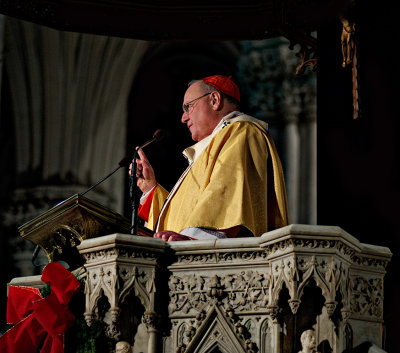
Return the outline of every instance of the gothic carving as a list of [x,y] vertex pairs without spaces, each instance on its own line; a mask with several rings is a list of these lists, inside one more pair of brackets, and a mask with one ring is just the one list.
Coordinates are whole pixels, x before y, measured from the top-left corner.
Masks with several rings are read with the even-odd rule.
[[193,274],[180,277],[176,276],[171,276],[169,283],[170,293],[170,314],[189,313],[199,313],[206,309],[210,304],[212,298],[220,302],[222,299],[232,308],[239,311],[257,311],[265,309],[268,299],[268,283],[265,275],[256,271],[248,270],[237,274],[232,273],[228,273],[222,278],[216,275],[210,276],[204,276]]
[[272,337],[272,321],[267,318],[260,322],[260,352],[272,352],[271,335]]
[[153,312],[145,312],[142,318],[143,323],[145,324],[148,331],[155,331],[158,329],[159,323],[159,316],[157,313]]
[[83,254],[83,256],[87,264],[93,263],[95,262],[111,260],[115,259],[118,255],[118,250],[114,248],[112,249],[105,249],[107,250],[102,249],[92,252]]
[[223,288],[220,283],[220,278],[216,275],[214,275],[214,276],[210,278],[207,284],[209,289],[207,289],[207,294],[210,298],[218,300],[222,299],[223,293]]
[[201,263],[207,263],[216,262],[215,258],[215,254],[209,254],[205,253],[207,254],[186,255],[182,255],[178,256],[178,262],[183,264],[194,263],[198,262]]
[[129,343],[129,342],[124,341],[120,341],[116,343],[116,348],[115,353],[130,353],[132,352],[132,348]]
[[157,259],[158,255],[152,252],[150,252],[144,249],[128,248],[130,249],[116,248],[104,250],[102,249],[88,253],[84,253],[83,256],[87,264],[91,263],[95,263],[99,261],[103,261],[110,260],[118,258],[125,258],[130,259],[139,258],[143,260],[153,260]]
[[[94,267],[88,267],[88,274],[85,286],[86,304],[85,318],[88,325],[94,320],[104,320],[108,325],[106,334],[113,339],[118,339],[120,335],[119,322],[120,307],[124,302],[128,296],[132,293],[139,299],[146,311],[142,319],[148,330],[148,332],[156,330],[158,323],[158,314],[154,312],[155,276],[155,270],[147,268],[140,269],[136,266],[118,265],[113,263]],[[104,262],[118,254],[117,249],[110,249],[103,252],[99,251],[91,254],[90,258],[100,260]],[[105,317],[99,317],[98,303],[99,299],[104,296],[106,297],[110,306]]]
[[265,250],[270,258],[271,255],[278,255],[288,251],[291,251],[296,249],[300,250],[301,248],[310,249],[326,249],[337,250],[341,254],[345,256],[354,257],[355,255],[355,250],[342,242],[341,241],[324,239],[303,239],[293,238],[277,242],[273,244],[265,246]]
[[305,330],[301,335],[301,339],[300,337],[302,349],[299,353],[319,353],[316,349],[316,339],[314,330]]
[[325,299],[325,304],[329,316],[332,316],[337,306],[336,297],[338,290],[342,293],[344,307],[342,313],[348,313],[348,269],[344,262],[340,262],[332,258],[311,256],[307,257],[294,255],[291,257],[287,257],[279,263],[275,261],[271,264],[270,287],[269,293],[270,297],[269,309],[272,310],[277,307],[280,292],[284,283],[289,292],[290,298],[289,305],[293,314],[296,314],[299,307],[304,289],[310,282],[310,280],[314,280],[317,286],[322,290],[322,294]]
[[197,263],[201,264],[205,263],[209,264],[213,263],[228,262],[246,261],[262,260],[266,258],[266,253],[260,250],[254,251],[233,251],[217,253],[217,254],[212,253],[192,254],[178,255],[178,263],[182,264]]
[[235,260],[246,261],[261,260],[266,258],[266,256],[265,252],[261,251],[257,250],[259,251],[250,251],[234,252],[218,253],[217,258],[219,262],[222,261],[233,261]]
[[117,326],[118,314],[119,314],[117,286],[118,279],[116,266],[115,264],[110,266],[104,267],[102,266],[88,271],[85,288],[86,302],[85,318],[88,325],[90,326],[94,317],[98,320],[102,320],[105,318],[100,316],[97,311],[97,315],[94,314],[98,308],[98,302],[104,295],[108,300],[110,307],[109,311],[111,315],[111,319],[108,325],[107,333],[110,337],[118,339],[119,334],[119,330]]
[[[129,239],[121,236],[122,242],[116,246],[110,246],[100,240],[97,246],[93,238],[85,251],[86,240],[78,247],[87,260],[86,303],[85,317],[89,325],[92,319],[100,319],[107,323],[107,334],[116,340],[127,340],[126,333],[120,326],[123,320],[121,308],[133,310],[135,306],[126,306],[134,295],[145,309],[140,314],[143,329],[147,330],[149,346],[148,351],[152,353],[159,352],[156,344],[158,335],[165,335],[163,353],[192,353],[224,352],[228,353],[285,352],[296,347],[298,352],[300,341],[292,347],[290,342],[300,338],[300,331],[314,326],[316,338],[327,341],[335,353],[351,348],[350,328],[356,327],[357,332],[370,324],[368,334],[380,334],[379,326],[382,321],[384,267],[390,259],[390,252],[384,248],[362,245],[339,230],[337,234],[324,228],[325,235],[317,236],[311,233],[303,237],[304,229],[289,228],[295,236],[282,229],[282,236],[276,233],[260,237],[260,250],[255,249],[255,242],[233,244],[230,251],[223,247],[210,248],[209,254],[204,254],[204,244],[199,248],[196,242],[185,244],[185,249],[179,248],[179,256],[167,258],[174,263],[168,265],[169,277],[163,282],[169,291],[168,313],[163,317],[155,306],[158,272],[156,264],[162,250],[151,251],[152,244],[158,247],[158,243],[149,240],[149,246],[145,247],[143,242],[130,246]],[[312,295],[316,293],[322,293],[315,308]],[[109,305],[102,311],[101,304],[105,299]],[[166,244],[173,252],[175,244]],[[284,298],[288,299],[288,304],[281,305]]]
[[224,352],[241,353],[252,353],[257,351],[257,345],[251,339],[249,332],[238,317],[230,315],[222,311],[218,304],[211,307],[205,319],[201,321],[196,330],[189,326],[189,332],[186,342],[180,341],[179,352],[183,352],[188,353],[193,352],[206,353],[217,347]]
[[380,278],[372,278],[368,279],[360,276],[355,276],[357,277],[352,278],[351,303],[351,310],[354,315],[359,317],[360,316],[369,317],[377,319],[383,319],[383,280]]
[[388,264],[388,260],[386,259],[372,257],[364,256],[360,254],[354,254],[352,257],[352,261],[354,264],[359,266],[363,268],[367,267],[374,268],[374,269],[384,273],[385,270]]

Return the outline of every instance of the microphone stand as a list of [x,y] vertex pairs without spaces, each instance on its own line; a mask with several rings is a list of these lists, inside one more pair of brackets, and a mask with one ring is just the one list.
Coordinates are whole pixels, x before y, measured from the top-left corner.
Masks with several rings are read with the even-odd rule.
[[136,177],[137,167],[136,160],[138,157],[138,150],[136,150],[133,157],[131,173],[129,180],[129,186],[130,194],[132,209],[131,229],[131,234],[133,235],[137,234],[138,218],[138,212],[140,201],[141,192],[137,185],[137,175]]
[[164,136],[164,132],[159,128],[154,134],[152,139],[146,142],[135,150],[134,157],[133,155],[131,174],[129,180],[129,186],[130,194],[132,209],[131,232],[132,235],[137,234],[138,220],[138,211],[140,203],[141,191],[137,185],[137,175],[136,177],[137,168],[136,159],[139,158],[138,154],[138,150],[143,148],[156,141],[160,141]]

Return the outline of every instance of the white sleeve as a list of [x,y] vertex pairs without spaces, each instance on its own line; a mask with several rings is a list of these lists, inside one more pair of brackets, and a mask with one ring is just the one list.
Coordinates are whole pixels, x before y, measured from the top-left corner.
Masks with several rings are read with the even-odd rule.
[[148,196],[152,191],[158,184],[156,182],[155,186],[145,193],[143,193],[140,199],[140,204],[142,205],[145,201]]
[[199,228],[189,227],[191,228],[187,228],[180,232],[180,234],[187,236],[196,240],[201,240],[222,238],[226,238],[226,234],[222,231],[210,230],[212,229]]

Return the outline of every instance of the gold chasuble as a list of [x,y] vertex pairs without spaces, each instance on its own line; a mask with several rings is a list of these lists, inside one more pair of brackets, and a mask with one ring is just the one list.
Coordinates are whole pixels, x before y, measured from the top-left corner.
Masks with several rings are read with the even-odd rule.
[[217,230],[226,229],[239,225],[244,226],[256,236],[260,236],[267,231],[282,227],[288,224],[288,216],[285,183],[281,163],[274,144],[266,128],[265,123],[246,115],[240,115],[230,119],[222,120],[211,135],[194,146],[203,144],[199,155],[195,155],[198,149],[191,153],[191,148],[185,150],[190,160],[194,159],[169,195],[160,185],[156,187],[150,211],[148,227],[157,231],[170,230],[179,233],[183,230],[191,227],[212,229]]

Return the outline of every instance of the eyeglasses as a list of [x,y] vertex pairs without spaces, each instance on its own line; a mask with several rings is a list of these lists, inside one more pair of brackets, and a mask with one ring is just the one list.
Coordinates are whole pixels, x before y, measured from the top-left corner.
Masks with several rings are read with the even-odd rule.
[[213,92],[208,92],[201,96],[188,102],[188,103],[183,104],[182,107],[183,111],[187,114],[189,114],[189,109],[194,103],[196,101],[212,93]]

